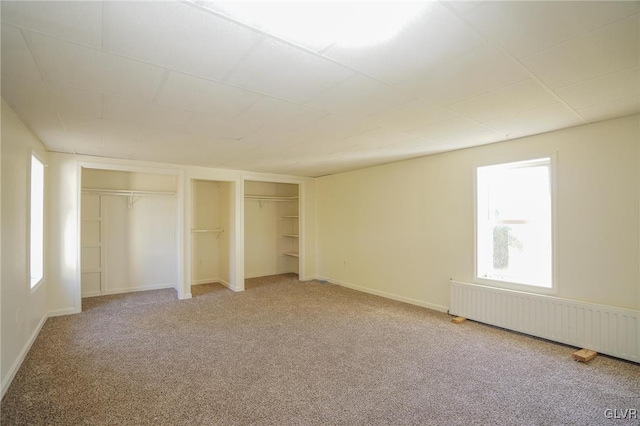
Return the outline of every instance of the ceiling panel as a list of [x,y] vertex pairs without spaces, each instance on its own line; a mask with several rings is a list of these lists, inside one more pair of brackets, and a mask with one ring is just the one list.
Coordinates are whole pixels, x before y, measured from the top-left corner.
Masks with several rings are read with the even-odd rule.
[[577,110],[584,118],[590,122],[593,122],[640,113],[640,96],[636,95],[608,103],[600,104]]
[[123,139],[130,140],[136,140],[142,130],[142,126],[135,124],[119,122],[112,120],[97,118],[76,116],[69,114],[59,114],[66,131],[73,133],[93,135],[99,134],[103,135],[107,138]]
[[640,46],[639,41],[639,19],[637,15],[570,41],[537,54],[524,58],[523,63],[543,81],[554,89],[612,72],[638,66]]
[[433,103],[442,106],[448,105],[529,79],[530,77],[520,64],[515,60],[489,44],[484,44],[475,48],[429,72],[424,77],[404,82],[401,85],[405,90]]
[[333,62],[284,43],[271,39],[267,39],[250,52],[247,56],[225,81],[235,85],[293,101],[304,102],[334,85],[354,74],[346,68]]
[[391,83],[395,83],[416,77],[445,60],[458,55],[484,42],[483,38],[465,24],[453,13],[437,2],[423,2],[424,7],[419,15],[408,22],[392,38],[373,45],[350,45],[338,42],[329,49],[324,54],[352,67],[357,70]]
[[492,129],[490,129],[478,123],[463,117],[459,117],[445,121],[432,124],[418,128],[407,133],[413,136],[425,138],[432,141],[440,141],[475,133],[481,133]]
[[16,111],[20,117],[42,141],[46,141],[49,133],[62,133],[64,130],[59,119],[57,114],[49,109],[36,106],[27,106],[16,108]]
[[390,130],[407,131],[438,122],[444,121],[458,117],[458,114],[440,106],[436,106],[430,101],[418,100],[414,100],[379,114],[372,116],[371,120]]
[[105,2],[104,47],[110,51],[140,59],[176,70],[182,71],[208,78],[220,80],[227,75],[251,47],[261,36],[247,29],[182,2],[165,1],[161,2],[142,2],[115,1]]
[[[263,2],[242,2],[197,0],[198,4],[206,8],[275,36],[286,39],[291,42],[317,52],[321,51],[333,43],[338,33],[335,33],[335,24],[343,22],[339,2],[306,1],[302,2],[287,1]],[[328,14],[328,7],[336,11],[332,15],[334,26],[328,27],[326,21],[319,18]],[[282,13],[276,14],[272,13],[274,9],[281,9]]]
[[286,147],[286,154],[297,159],[299,161],[318,160],[317,156],[328,152],[332,152],[344,149],[357,143],[358,141],[353,138],[341,139],[317,136],[308,140]]
[[352,119],[339,116],[333,114],[329,114],[310,124],[302,127],[296,131],[301,136],[305,135],[309,138],[316,136],[340,140],[361,134],[375,129],[381,126],[374,121],[369,119]]
[[632,94],[640,93],[640,67],[636,67],[609,74],[555,90],[571,107],[578,109],[615,101],[628,97]]
[[570,127],[585,123],[574,112],[560,103],[554,104],[512,115],[491,120],[485,123],[495,129],[508,135],[509,138],[520,137],[555,130],[566,127]]
[[30,80],[2,75],[2,97],[16,108],[29,107],[34,107],[54,113],[61,112],[98,118],[102,116],[102,95],[98,93],[89,91],[57,86],[48,82]]
[[271,150],[299,143],[307,139],[311,136],[299,132],[299,129],[291,130],[293,129],[266,127],[262,127],[257,130],[244,137],[241,139],[243,146],[256,147],[266,147]]
[[484,34],[491,40],[503,46],[516,57],[524,57],[562,43],[633,14],[640,12],[640,1],[589,1],[577,3],[570,1],[490,1],[482,4],[465,12],[465,16]]
[[355,75],[350,78],[328,90],[306,103],[306,105],[346,117],[363,118],[384,111],[411,100],[411,96],[401,91],[381,83],[373,79],[359,75]]
[[213,150],[215,150],[216,144],[220,144],[218,148],[221,150],[225,143],[237,143],[237,141],[228,140],[212,136],[204,136],[188,133],[182,130],[159,127],[152,128],[146,127],[140,136],[139,140],[144,144],[152,145],[161,150],[173,150],[177,154],[179,150],[193,148],[203,148],[202,155],[206,156],[210,156]]
[[526,81],[491,92],[448,107],[459,114],[477,121],[483,122],[496,118],[524,111],[551,104],[556,103],[557,99],[543,87],[533,80],[526,80]]
[[44,79],[62,85],[145,100],[152,100],[161,80],[164,71],[160,68],[96,50],[33,33],[28,33],[27,37],[31,42],[36,60],[40,66]]
[[[204,0],[163,2],[97,2],[2,2],[2,95],[39,138],[52,150],[144,160],[300,174],[325,174],[529,135],[640,112],[639,32],[640,2],[458,2],[454,1],[363,3],[325,2],[301,3],[267,2],[263,4],[234,2],[232,7],[254,11],[252,20],[270,17],[281,26],[259,25],[262,31],[208,9],[223,5]],[[400,11],[422,9],[405,27],[388,32]],[[338,37],[360,35],[373,26],[375,33],[355,42]],[[375,14],[391,5],[375,26],[367,23]],[[313,37],[303,40],[302,28]],[[285,13],[270,13],[282,7]]]
[[230,119],[195,113],[186,126],[186,130],[191,133],[197,134],[203,136],[209,136],[233,139],[241,139],[259,130],[261,126],[242,120],[234,119]]
[[2,21],[14,23],[20,26],[48,33],[60,38],[78,42],[100,48],[102,43],[102,2],[96,1],[1,1]]
[[186,122],[194,113],[180,109],[168,107],[153,103],[136,101],[119,97],[105,95],[104,100],[104,118],[121,122],[152,126],[160,125],[168,127],[180,128],[185,126]]
[[227,117],[233,117],[237,115],[243,110],[260,98],[260,95],[219,83],[179,73],[171,72],[166,81],[157,100],[159,104],[191,111],[201,112],[205,114]]
[[310,123],[327,114],[326,112],[321,111],[293,103],[268,97],[263,97],[242,113],[238,118],[254,123],[270,127],[289,129],[295,129]]
[[38,80],[41,79],[38,69],[26,42],[21,31],[17,28],[3,24],[1,28],[1,54],[2,72],[3,74]]
[[357,145],[362,147],[377,148],[401,143],[416,139],[416,135],[399,132],[391,131],[383,128],[379,128],[344,140],[345,145]]
[[461,13],[465,13],[485,3],[485,0],[471,0],[467,1],[447,0],[440,0],[443,4],[451,6],[456,10]]

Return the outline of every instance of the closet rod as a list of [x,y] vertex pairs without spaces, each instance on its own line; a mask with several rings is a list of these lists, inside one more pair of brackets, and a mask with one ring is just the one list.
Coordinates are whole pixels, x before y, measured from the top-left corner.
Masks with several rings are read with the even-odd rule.
[[119,195],[128,196],[132,195],[136,196],[151,195],[149,196],[157,195],[161,196],[166,195],[176,195],[176,192],[156,191],[130,190],[117,190],[103,189],[83,188],[81,192],[89,193],[113,195]]
[[176,192],[152,191],[130,190],[115,190],[103,189],[86,188],[82,189],[82,193],[88,193],[101,195],[105,195],[128,196],[128,208],[132,210],[134,202],[134,197],[145,196],[172,196],[176,195]]

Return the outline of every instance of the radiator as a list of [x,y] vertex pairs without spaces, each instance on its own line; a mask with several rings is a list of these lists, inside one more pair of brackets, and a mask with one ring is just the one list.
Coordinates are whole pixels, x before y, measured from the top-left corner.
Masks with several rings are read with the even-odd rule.
[[449,313],[484,323],[558,342],[582,348],[587,348],[601,353],[640,363],[640,311],[575,301],[556,297],[541,295],[460,282],[451,280],[451,297]]

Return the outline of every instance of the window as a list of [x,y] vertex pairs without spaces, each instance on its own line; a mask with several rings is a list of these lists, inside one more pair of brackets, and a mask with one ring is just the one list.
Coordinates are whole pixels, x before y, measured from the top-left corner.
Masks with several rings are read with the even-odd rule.
[[42,280],[44,271],[44,164],[33,154],[31,160],[30,200],[30,283],[32,289]]
[[478,279],[532,286],[551,289],[553,285],[551,166],[551,158],[544,158],[535,160],[481,167],[477,169],[476,273]]

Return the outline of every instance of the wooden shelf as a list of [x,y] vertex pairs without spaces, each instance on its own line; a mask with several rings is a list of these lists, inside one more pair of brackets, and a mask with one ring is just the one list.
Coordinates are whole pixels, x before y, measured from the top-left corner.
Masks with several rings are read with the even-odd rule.
[[294,238],[299,238],[299,235],[293,234],[285,234],[281,236],[285,237]]
[[288,219],[299,218],[299,216],[297,215],[286,215],[281,217],[284,219]]
[[285,196],[272,196],[252,195],[245,195],[245,199],[255,200],[270,201],[294,201],[298,199],[298,196],[287,197]]
[[295,257],[299,257],[299,253],[297,252],[286,252],[282,253],[283,255],[288,256]]

